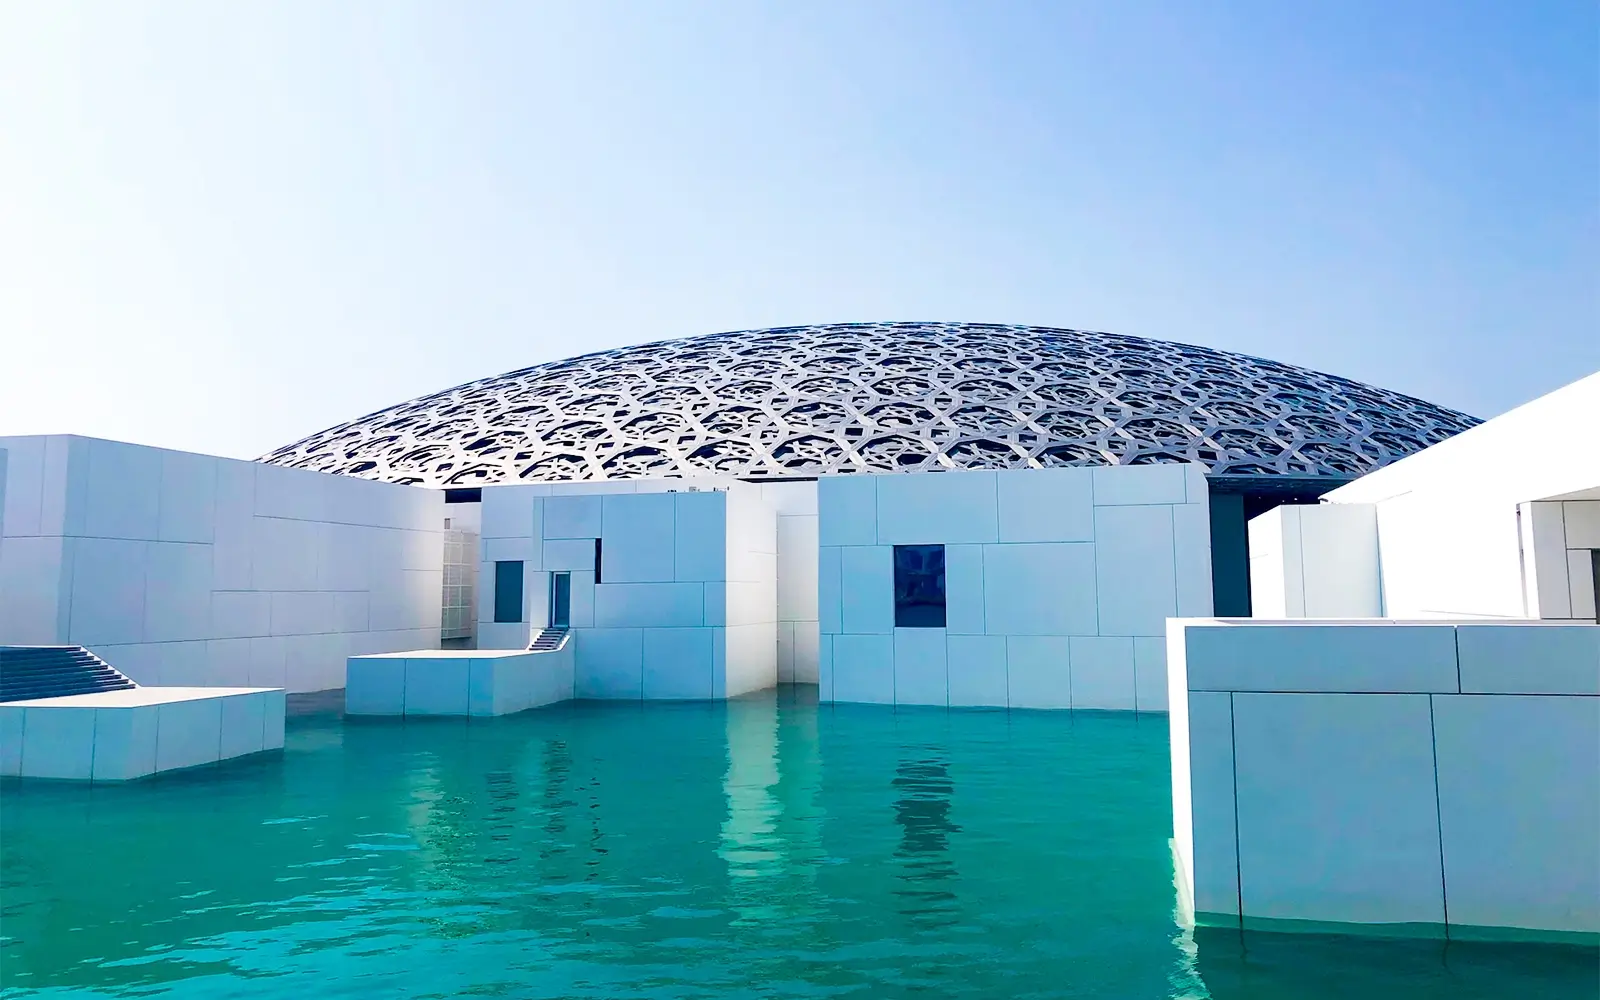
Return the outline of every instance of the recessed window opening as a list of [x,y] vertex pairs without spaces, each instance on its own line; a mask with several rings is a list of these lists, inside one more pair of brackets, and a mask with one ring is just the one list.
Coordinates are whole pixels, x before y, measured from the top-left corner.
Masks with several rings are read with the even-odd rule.
[[942,628],[946,626],[945,557],[944,545],[894,545],[894,576],[895,628]]
[[495,565],[494,590],[494,623],[517,623],[523,621],[523,597],[524,563],[520,561],[496,561]]
[[596,538],[594,542],[594,581],[597,585],[603,582],[602,575],[602,539]]
[[556,572],[551,575],[551,593],[549,623],[551,627],[562,628],[570,627],[571,580],[569,572]]

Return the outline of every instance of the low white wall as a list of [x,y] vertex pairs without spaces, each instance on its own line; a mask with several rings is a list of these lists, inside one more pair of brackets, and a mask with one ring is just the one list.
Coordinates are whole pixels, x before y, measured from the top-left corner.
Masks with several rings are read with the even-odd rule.
[[1293,622],[1212,619],[1169,623],[1174,839],[1185,900],[1201,922],[1270,926],[1283,922],[1389,925],[1424,936],[1506,929],[1554,934],[1600,935],[1600,755],[1600,626],[1547,623]]
[[350,657],[345,688],[345,712],[349,715],[399,716],[424,715],[489,717],[515,713],[571,699],[575,691],[574,644],[570,639],[557,649],[546,651],[455,650],[417,651]]
[[1297,618],[1379,617],[1382,613],[1376,508],[1368,504],[1283,505],[1251,519],[1248,525],[1252,617],[1272,619]]
[[276,686],[299,692],[339,688],[349,654],[439,646],[444,502],[442,492],[75,436],[0,438],[9,456],[0,551],[0,644],[82,644],[142,685]]
[[[723,698],[772,686],[777,682],[777,521],[757,486],[734,482],[710,484],[681,480],[631,480],[611,482],[504,486],[483,488],[478,637],[480,648],[524,648],[531,633],[549,622],[550,573],[569,572],[571,587],[570,623],[576,644],[577,696],[582,698],[683,699]],[[494,564],[498,561],[521,561],[524,566],[523,622],[494,623]],[[601,583],[594,580],[595,539],[601,542]]]
[[[820,696],[822,700],[906,704],[1166,711],[1165,619],[1211,613],[1211,572],[1207,486],[1200,466],[1172,465],[834,476],[818,482],[819,538]],[[895,628],[892,547],[901,544],[942,544],[945,548],[946,628]]]
[[166,771],[188,768],[284,747],[285,694],[282,690],[207,688],[136,688],[110,692],[0,705],[0,775],[84,781],[126,781]]

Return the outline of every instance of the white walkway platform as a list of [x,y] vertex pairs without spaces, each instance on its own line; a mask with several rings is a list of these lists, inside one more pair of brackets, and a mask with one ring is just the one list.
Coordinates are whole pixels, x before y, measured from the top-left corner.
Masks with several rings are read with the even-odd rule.
[[1500,622],[1193,619],[1168,623],[1174,834],[1181,886],[1199,923],[1293,930],[1337,923],[1342,929],[1413,936],[1600,939],[1600,625]]
[[346,715],[397,716],[401,715],[500,716],[574,698],[574,644],[570,638],[558,649],[549,651],[507,650],[426,650],[350,657],[346,665]]
[[167,771],[188,768],[284,747],[285,691],[265,688],[139,687],[130,689],[0,704],[0,775],[75,780],[124,781]]

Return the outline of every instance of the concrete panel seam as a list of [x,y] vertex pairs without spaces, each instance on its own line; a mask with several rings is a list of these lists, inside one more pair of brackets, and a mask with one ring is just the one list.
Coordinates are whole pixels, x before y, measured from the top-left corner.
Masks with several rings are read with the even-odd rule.
[[1450,937],[1450,922],[1448,912],[1448,893],[1442,831],[1442,808],[1438,767],[1437,733],[1434,717],[1434,694],[1429,694],[1430,745],[1433,768],[1433,781],[1435,793],[1436,821],[1436,828],[1438,835],[1441,888],[1441,908],[1445,938],[1448,943]]

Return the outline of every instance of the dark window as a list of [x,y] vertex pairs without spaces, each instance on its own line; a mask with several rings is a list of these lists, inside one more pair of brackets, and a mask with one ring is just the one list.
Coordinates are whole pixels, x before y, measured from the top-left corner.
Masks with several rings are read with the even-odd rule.
[[566,628],[570,626],[570,574],[566,572],[552,573],[551,582],[551,600],[550,623],[552,627]]
[[1591,550],[1591,570],[1593,582],[1593,591],[1597,624],[1600,624],[1600,549]]
[[594,582],[598,584],[603,582],[602,575],[602,539],[595,539],[594,554]]
[[523,561],[497,561],[495,565],[494,592],[494,622],[499,623],[514,623],[523,621],[523,597],[524,565]]
[[895,627],[944,628],[946,623],[945,572],[944,549],[943,545],[907,545],[894,547],[894,573]]
[[445,500],[446,504],[463,503],[481,503],[481,488],[453,488],[445,490]]

